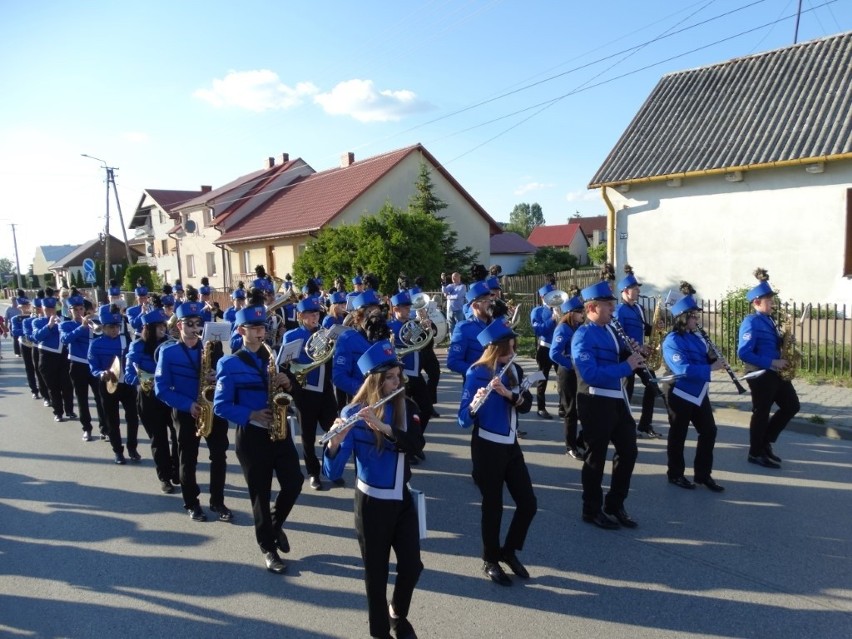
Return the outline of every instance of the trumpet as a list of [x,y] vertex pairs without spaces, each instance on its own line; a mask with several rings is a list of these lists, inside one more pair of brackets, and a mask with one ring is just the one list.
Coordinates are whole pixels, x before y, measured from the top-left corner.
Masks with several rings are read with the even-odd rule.
[[[492,379],[485,388],[486,392],[471,402],[469,408],[471,416],[475,415],[485,402],[493,390],[494,385]],[[509,370],[514,361],[518,357],[516,352],[495,377],[502,377],[503,374]]]
[[[319,441],[320,445],[325,445],[329,441],[336,436],[347,431],[362,419],[357,413],[352,415],[338,425],[331,428]],[[373,410],[375,410],[401,393],[405,391],[405,387],[401,386],[369,407]]]

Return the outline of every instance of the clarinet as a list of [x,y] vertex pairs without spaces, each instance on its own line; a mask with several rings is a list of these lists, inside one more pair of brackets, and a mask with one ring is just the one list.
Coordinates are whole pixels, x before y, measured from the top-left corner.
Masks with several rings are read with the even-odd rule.
[[[643,384],[646,388],[653,389],[656,394],[662,396],[663,394],[653,372],[644,363],[635,370]],[[612,316],[610,324],[620,339],[627,347],[632,354],[640,354],[639,350],[626,334],[620,322]]]
[[721,361],[731,380],[737,389],[738,393],[742,394],[746,393],[746,389],[742,385],[737,378],[734,372],[718,347],[709,337],[701,325],[696,327],[696,331],[705,341],[714,353],[717,359]]

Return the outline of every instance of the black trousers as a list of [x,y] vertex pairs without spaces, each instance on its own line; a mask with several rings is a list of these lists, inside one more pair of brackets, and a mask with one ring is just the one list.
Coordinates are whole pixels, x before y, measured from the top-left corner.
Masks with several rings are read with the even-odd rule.
[[406,395],[417,404],[420,415],[420,424],[421,430],[424,434],[431,418],[433,404],[431,400],[427,382],[419,375],[408,378],[406,385]]
[[77,402],[79,418],[82,426],[82,430],[88,432],[92,432],[92,425],[91,414],[89,404],[89,391],[90,389],[98,402],[97,380],[91,374],[88,364],[80,362],[71,361],[69,374]]
[[36,376],[33,356],[31,347],[21,344],[21,353],[24,363],[27,382],[32,394],[38,396],[40,392]]
[[586,442],[587,452],[581,473],[583,489],[583,514],[596,515],[604,504],[602,482],[609,443],[613,442],[615,449],[610,490],[606,495],[605,506],[611,509],[617,509],[623,506],[629,491],[630,483],[638,453],[636,435],[636,424],[624,400],[578,393],[577,400],[579,418],[583,425],[583,434]]
[[13,351],[16,356],[20,356],[21,354],[21,346],[19,342],[19,339],[15,337],[12,338],[13,347]]
[[52,408],[54,415],[60,417],[74,412],[73,399],[73,390],[69,370],[69,361],[64,354],[43,350],[40,355],[39,368],[48,389]]
[[[510,445],[492,442],[479,437],[476,426],[471,441],[471,450],[473,466],[473,477],[482,495],[481,512],[482,557],[484,561],[498,562],[503,550],[510,551],[522,550],[530,525],[537,511],[537,502],[522,451],[517,442]],[[505,539],[505,543],[500,544],[500,533],[503,510],[503,489],[504,483],[515,503],[516,508]]]
[[584,446],[582,433],[578,434],[577,388],[577,377],[575,369],[562,366],[557,369],[558,382],[561,399],[561,405],[565,411],[564,424],[565,444],[567,449],[574,449]]
[[[638,425],[638,431],[648,432],[652,424],[654,407],[657,391],[653,385],[650,387],[646,387],[643,392],[642,408]],[[634,374],[627,377],[626,388],[628,399],[632,401],[634,386],[638,375],[634,371]]]
[[551,347],[538,345],[536,352],[535,359],[540,371],[543,373],[545,379],[539,383],[536,390],[537,406],[537,410],[542,410],[546,409],[546,392],[549,379],[549,375],[551,368],[555,367],[557,372],[559,368],[550,358],[549,352]]
[[[762,456],[767,445],[775,442],[789,422],[800,410],[800,402],[792,382],[783,380],[775,371],[768,370],[762,375],[748,381],[752,397],[753,408],[750,423],[750,447],[749,454]],[[778,410],[769,417],[773,404],[778,404]]]
[[[276,531],[283,526],[301,492],[304,479],[300,469],[299,458],[292,437],[274,442],[270,440],[268,430],[251,425],[236,428],[236,454],[242,469],[248,488],[252,508],[257,543],[263,552],[272,552],[275,548]],[[273,473],[279,482],[279,492],[276,498],[274,513],[270,508],[271,490]]]
[[431,412],[431,407],[438,403],[438,388],[441,370],[439,361],[434,351],[434,341],[420,352],[421,365],[428,378],[427,385],[430,402],[430,414]]
[[139,387],[137,391],[137,409],[143,426],[150,440],[152,457],[154,461],[157,477],[162,482],[168,482],[179,476],[179,461],[176,432],[172,419],[172,410],[154,395],[153,389],[146,393]]
[[709,397],[705,397],[700,407],[674,394],[670,389],[667,396],[667,406],[670,429],[668,434],[667,447],[668,466],[667,475],[672,480],[685,475],[684,449],[689,423],[693,424],[698,435],[694,466],[694,480],[703,482],[711,476],[713,464],[713,452],[717,433],[717,429],[711,407]]
[[321,472],[321,463],[316,453],[317,425],[325,432],[329,430],[337,415],[337,403],[330,385],[325,392],[320,392],[303,389],[298,396],[298,406],[300,414],[300,435],[306,472],[310,476],[319,476]]
[[405,486],[402,501],[380,499],[369,496],[356,489],[354,503],[355,525],[365,570],[365,584],[367,593],[370,635],[374,637],[388,637],[390,632],[387,593],[389,573],[390,549],[395,553],[397,575],[391,600],[395,615],[407,618],[413,593],[423,568],[420,552],[418,520],[410,493]]
[[[177,423],[180,483],[185,509],[191,509],[200,504],[199,500],[200,490],[196,477],[196,470],[200,443],[200,439],[196,434],[197,430],[195,420],[188,412],[172,410],[172,420]],[[214,415],[212,431],[205,439],[209,450],[210,470],[210,505],[223,505],[227,465],[226,452],[229,445],[228,434],[228,422]]]
[[47,385],[40,368],[41,349],[34,345],[31,349],[31,355],[38,391],[44,399],[52,403],[52,399],[49,392],[49,388]]
[[134,453],[137,449],[138,428],[139,424],[136,406],[136,387],[120,382],[115,392],[111,394],[107,392],[105,382],[101,380],[99,384],[99,390],[108,429],[107,433],[112,449],[115,454],[123,453],[124,449],[121,436],[120,425],[119,404],[123,406],[127,430],[127,450]]

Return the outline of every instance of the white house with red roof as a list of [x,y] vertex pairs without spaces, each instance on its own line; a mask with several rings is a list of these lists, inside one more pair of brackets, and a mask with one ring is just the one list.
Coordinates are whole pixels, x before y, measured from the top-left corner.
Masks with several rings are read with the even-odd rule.
[[415,192],[421,162],[425,162],[430,171],[434,194],[448,205],[440,214],[457,232],[459,246],[469,246],[479,253],[479,261],[488,264],[491,258],[490,236],[501,231],[500,227],[444,167],[420,143],[416,145],[357,161],[352,153],[343,154],[340,166],[320,172],[304,174],[279,190],[249,213],[242,215],[215,240],[216,245],[229,252],[233,284],[238,279],[252,279],[255,264],[264,264],[267,272],[280,278],[293,270],[294,261],[317,232],[328,225],[355,224],[365,215],[377,213],[387,202],[405,209]]
[[549,247],[553,248],[566,249],[573,255],[578,258],[579,265],[584,265],[588,263],[588,252],[589,242],[580,224],[574,222],[560,225],[541,225],[534,228],[528,239],[530,243],[539,248]]
[[516,274],[523,266],[526,261],[536,253],[537,247],[516,233],[512,232],[504,232],[491,237],[490,245],[491,257],[490,264],[501,266],[503,276]]

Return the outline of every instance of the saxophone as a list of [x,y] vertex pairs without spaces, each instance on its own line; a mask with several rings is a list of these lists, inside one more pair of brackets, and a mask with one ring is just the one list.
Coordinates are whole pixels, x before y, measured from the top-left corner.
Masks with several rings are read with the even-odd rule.
[[[780,358],[788,361],[788,364],[786,368],[778,372],[779,377],[786,381],[791,381],[795,378],[802,359],[802,354],[797,345],[794,332],[794,322],[792,314],[787,313],[780,329]],[[804,310],[799,325],[803,324],[805,317],[809,310],[810,304]]]
[[269,355],[269,361],[267,370],[268,374],[268,392],[270,408],[273,415],[272,421],[269,426],[269,432],[271,441],[278,441],[287,439],[289,432],[287,417],[288,408],[293,401],[292,396],[283,392],[279,392],[274,383],[274,378],[277,372],[277,366],[274,350],[264,343],[263,346],[266,348]]
[[661,296],[657,296],[656,302],[651,324],[651,331],[646,345],[649,351],[649,355],[646,359],[646,363],[649,370],[654,371],[658,370],[662,364],[662,350],[661,346],[665,333],[665,323],[662,321],[664,327],[660,328],[662,312],[663,302]]
[[200,411],[196,421],[196,435],[199,437],[207,437],[211,434],[213,425],[213,400],[215,392],[215,385],[209,384],[206,381],[209,374],[213,369],[213,351],[215,340],[210,340],[204,343],[202,349],[199,373],[199,390],[196,402],[200,406]]

